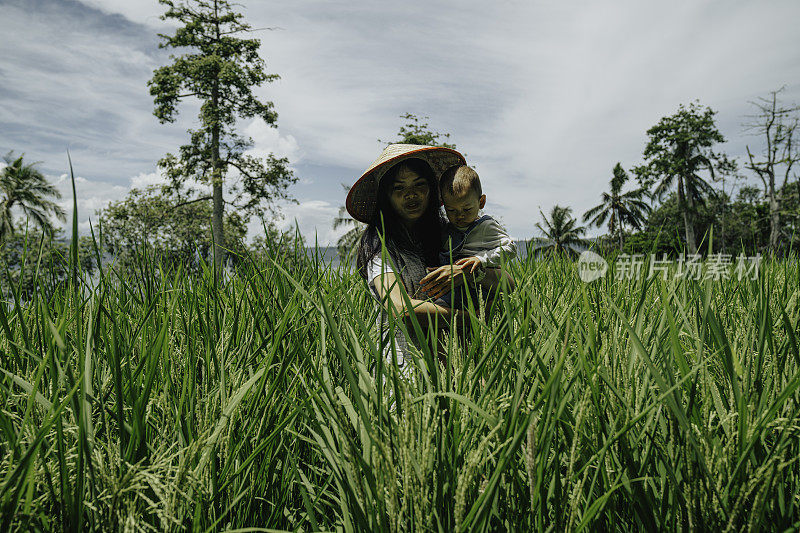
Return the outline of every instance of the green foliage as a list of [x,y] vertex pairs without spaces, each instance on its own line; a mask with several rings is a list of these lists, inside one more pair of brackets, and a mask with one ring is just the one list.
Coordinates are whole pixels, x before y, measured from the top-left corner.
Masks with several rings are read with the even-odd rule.
[[419,117],[411,113],[407,113],[399,117],[407,121],[405,125],[401,126],[396,139],[392,141],[385,142],[385,144],[391,144],[396,143],[435,146],[440,146],[453,149],[456,149],[456,145],[443,142],[450,137],[450,133],[439,133],[431,130],[429,125],[426,121],[429,117],[425,116]]
[[0,219],[0,242],[13,235],[15,226],[13,219],[12,209],[16,207],[20,208],[25,217],[35,224],[45,233],[51,237],[54,233],[54,227],[50,219],[51,214],[61,221],[65,220],[64,210],[49,198],[61,199],[61,194],[53,185],[49,183],[42,173],[35,168],[38,163],[23,163],[24,154],[14,158],[13,150],[3,157],[5,165],[0,171]]
[[[209,263],[212,255],[212,241],[211,222],[212,206],[209,200],[180,202],[157,186],[150,186],[143,190],[132,189],[123,200],[112,202],[104,209],[98,212],[104,251],[113,257],[113,263],[124,269],[130,269],[134,267],[142,250],[146,248],[163,267],[174,268],[181,265],[188,270],[199,271],[201,267],[200,258]],[[242,243],[247,229],[243,220],[237,213],[227,213],[225,221],[226,242],[230,250],[242,255],[243,249]]]
[[[769,250],[770,226],[770,208],[768,202],[757,188],[745,186],[740,189],[736,199],[732,200],[727,194],[718,193],[696,211],[697,226],[707,228],[707,232],[700,236],[698,251],[709,253],[708,247],[713,227],[713,253],[720,252],[735,255],[741,252],[750,255],[758,253],[764,254]],[[623,250],[628,253],[665,253],[673,257],[685,250],[684,233],[677,229],[682,226],[682,214],[678,206],[677,194],[673,194],[652,211],[642,231],[627,236]],[[798,185],[791,183],[779,191],[784,199],[781,220],[782,235],[784,252],[800,250],[800,204],[798,200]]]
[[738,200],[749,204],[754,205],[758,202],[762,195],[760,190],[757,187],[749,185],[743,185],[739,190],[737,197]]
[[[677,195],[673,193],[660,204],[652,210],[642,231],[632,233],[625,238],[622,251],[631,254],[637,253],[642,254],[656,253],[660,258],[664,253],[669,257],[675,257],[685,250],[685,242],[683,233],[681,229],[683,224],[682,213],[678,206]],[[707,211],[701,207],[699,216],[701,217]]]
[[677,187],[678,204],[683,216],[686,240],[690,253],[697,249],[695,240],[697,208],[705,203],[705,199],[714,194],[713,187],[698,174],[705,169],[714,179],[717,175],[733,173],[737,166],[723,154],[716,154],[711,147],[725,141],[714,122],[715,112],[710,108],[693,102],[688,107],[681,104],[675,114],[663,118],[647,132],[649,139],[643,153],[645,163],[634,170],[642,186],[648,190],[655,184],[653,194],[660,199]]
[[571,256],[577,255],[576,248],[587,245],[587,241],[582,237],[585,232],[585,227],[577,225],[577,221],[571,214],[571,208],[555,205],[551,210],[549,219],[540,211],[544,226],[540,223],[536,224],[537,228],[541,231],[547,242],[542,246],[543,250],[551,250],[559,255],[564,254]]
[[281,254],[285,262],[284,265],[291,270],[301,263],[299,257],[308,255],[307,243],[297,227],[293,229],[281,231],[273,223],[263,222],[261,231],[244,250],[240,251],[234,264],[241,268],[244,264],[254,261],[269,261],[275,256],[276,252]]
[[712,146],[726,141],[717,128],[714,121],[715,111],[692,101],[689,106],[680,105],[678,110],[675,114],[663,118],[646,132],[649,138],[643,154],[646,164],[636,168],[637,177],[646,189],[656,185],[654,193],[663,197],[680,178],[690,178],[686,181],[696,181],[695,186],[688,182],[687,186],[701,201],[706,183],[697,173],[704,169],[712,172],[725,162],[724,155],[713,153]]
[[780,219],[781,235],[784,240],[784,244],[792,244],[795,250],[800,249],[800,178],[794,182],[788,184],[780,189],[781,201]]
[[590,224],[600,227],[608,220],[609,235],[618,235],[620,249],[622,248],[623,240],[624,226],[628,225],[634,229],[640,229],[644,223],[646,214],[650,212],[651,208],[643,199],[647,194],[644,188],[639,188],[622,194],[622,188],[629,177],[618,161],[613,170],[613,176],[610,183],[610,191],[601,195],[602,203],[588,210],[583,217],[584,222],[590,221]]
[[756,281],[615,280],[613,272],[588,286],[578,281],[574,263],[563,258],[510,264],[517,289],[498,298],[490,314],[474,313],[466,346],[445,339],[447,366],[424,345],[402,369],[383,358],[374,325],[376,310],[361,279],[347,269],[333,270],[273,248],[270,258],[251,263],[222,284],[212,274],[160,276],[156,265],[139,256],[143,278],[103,277],[98,286],[65,287],[47,297],[0,305],[2,365],[0,375],[0,499],[2,530],[140,530],[184,531],[250,528],[314,531],[663,530],[792,529],[800,518],[800,418],[800,357],[796,336],[800,323],[800,268],[796,261],[767,261]]
[[[47,296],[58,290],[63,290],[63,286],[68,280],[69,272],[69,243],[65,239],[63,230],[57,229],[51,234],[44,233],[37,227],[19,227],[0,244],[0,293],[7,298],[12,298],[15,293],[25,300],[30,299],[39,286]],[[91,237],[83,236],[79,238],[80,259],[80,267],[83,274],[90,276],[96,271],[97,263],[93,250],[93,242]]]

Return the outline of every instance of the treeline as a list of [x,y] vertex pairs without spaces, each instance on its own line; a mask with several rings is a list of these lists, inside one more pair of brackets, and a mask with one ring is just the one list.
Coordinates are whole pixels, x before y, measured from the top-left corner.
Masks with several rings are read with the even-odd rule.
[[573,254],[579,245],[587,245],[586,232],[592,226],[605,228],[608,232],[594,241],[595,246],[607,252],[616,251],[627,253],[738,253],[784,255],[796,252],[800,243],[800,175],[798,171],[800,148],[798,136],[799,107],[781,103],[781,88],[752,103],[755,111],[744,127],[745,132],[753,135],[757,148],[746,147],[746,159],[742,162],[716,149],[725,139],[714,123],[715,111],[698,103],[680,105],[676,114],[663,118],[647,132],[647,142],[643,151],[643,163],[626,171],[619,162],[613,169],[608,191],[601,193],[601,203],[585,212],[582,217],[583,227],[572,215],[572,208],[556,205],[538,226],[552,249]]

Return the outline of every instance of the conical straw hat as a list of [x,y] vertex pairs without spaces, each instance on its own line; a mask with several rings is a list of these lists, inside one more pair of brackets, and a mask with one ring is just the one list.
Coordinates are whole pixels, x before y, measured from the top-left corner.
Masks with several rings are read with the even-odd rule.
[[421,159],[428,163],[434,172],[437,182],[445,170],[451,166],[466,164],[465,157],[455,150],[443,147],[407,144],[391,144],[386,147],[376,160],[372,163],[355,184],[351,187],[346,200],[346,207],[348,212],[354,219],[367,223],[372,222],[377,210],[377,198],[380,180],[392,166],[406,159],[416,158]]

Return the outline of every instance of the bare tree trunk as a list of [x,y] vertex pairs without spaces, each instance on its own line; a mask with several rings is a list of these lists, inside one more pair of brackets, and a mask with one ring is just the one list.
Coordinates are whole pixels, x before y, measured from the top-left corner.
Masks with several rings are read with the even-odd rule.
[[678,196],[679,208],[682,212],[684,223],[685,235],[688,251],[691,255],[697,252],[693,223],[691,216],[691,207],[687,201],[684,188],[684,182],[682,177],[678,177]]
[[622,251],[623,241],[623,237],[622,230],[623,230],[618,208],[614,206],[611,217],[612,216],[611,224],[612,226],[611,231],[613,235],[613,231],[615,227],[618,234],[619,248],[620,252]]
[[768,195],[770,214],[770,226],[769,249],[772,254],[776,254],[778,247],[778,240],[780,232],[780,210],[779,203],[775,189],[774,182],[770,185],[769,195]]
[[[715,216],[719,221],[720,232],[722,245],[719,248],[720,252],[725,251],[726,240],[725,239],[725,216],[726,207],[728,202],[726,193],[725,188],[725,181],[724,176],[721,178],[722,184],[722,201],[720,202],[719,209]],[[709,253],[713,253],[714,251],[710,249]]]
[[4,240],[7,234],[14,235],[15,232],[11,210],[16,200],[7,200],[0,204],[0,243]]
[[225,241],[223,227],[223,213],[224,207],[221,181],[213,184],[213,202],[212,225],[212,231],[214,242],[214,264],[217,272],[221,272],[226,256]]
[[[800,153],[797,142],[792,139],[800,123],[798,113],[800,106],[794,105],[788,106],[778,105],[777,95],[784,89],[770,92],[770,98],[759,98],[757,102],[750,102],[760,111],[746,127],[764,135],[766,145],[762,160],[756,161],[748,145],[747,150],[749,164],[745,166],[755,172],[764,185],[765,195],[769,203],[770,219],[769,251],[775,254],[778,250],[781,227],[780,213],[785,200],[782,196],[785,192],[793,165],[800,161]],[[780,166],[785,170],[782,184],[775,182]]]
[[[214,258],[215,276],[219,276],[225,263],[226,252],[223,225],[224,206],[222,184],[222,167],[220,159],[220,129],[218,123],[212,124],[212,196],[213,200],[212,223],[212,234],[214,242],[213,250]],[[218,88],[214,87],[212,97],[214,109],[217,109],[218,97]]]
[[[224,207],[222,184],[223,179],[222,172],[222,165],[220,159],[220,127],[218,119],[219,115],[219,90],[217,77],[212,88],[212,106],[214,113],[212,128],[212,194],[213,200],[212,223],[212,232],[214,243],[213,251],[214,255],[215,278],[219,276],[225,263],[226,253],[223,223]],[[218,42],[221,38],[216,0],[214,4],[216,27],[216,36]]]
[[687,207],[686,211],[688,215],[689,240],[691,253],[697,253],[698,249],[694,227],[694,223],[696,211],[696,207],[692,195],[685,195],[685,199]]

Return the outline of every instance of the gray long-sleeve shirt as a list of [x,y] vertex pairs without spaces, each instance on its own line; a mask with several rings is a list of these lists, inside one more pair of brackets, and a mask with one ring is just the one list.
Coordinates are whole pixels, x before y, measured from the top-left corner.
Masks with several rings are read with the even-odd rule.
[[444,243],[443,249],[445,254],[449,253],[450,242],[452,242],[453,250],[453,260],[473,256],[478,257],[485,268],[495,268],[501,265],[502,257],[506,262],[517,256],[517,249],[515,244],[503,227],[498,222],[488,215],[484,215],[470,228],[465,232],[448,223],[445,228]]

